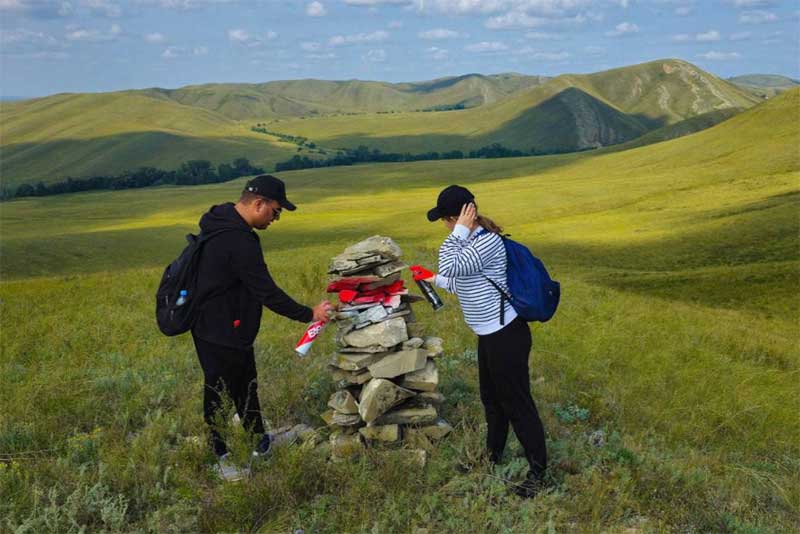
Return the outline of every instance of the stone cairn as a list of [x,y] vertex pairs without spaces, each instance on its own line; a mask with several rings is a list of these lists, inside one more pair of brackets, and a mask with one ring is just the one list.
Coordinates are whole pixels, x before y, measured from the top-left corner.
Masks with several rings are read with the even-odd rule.
[[339,307],[332,319],[337,328],[336,339],[338,350],[331,360],[329,368],[336,383],[337,391],[331,395],[328,405],[330,409],[321,416],[327,424],[335,428],[331,436],[331,453],[336,460],[360,454],[365,442],[405,442],[415,448],[413,456],[423,465],[433,442],[448,434],[453,428],[437,414],[445,397],[436,391],[439,379],[435,359],[443,354],[442,339],[435,337],[426,337],[416,320],[410,305],[425,299],[408,293],[400,274],[407,266],[400,260],[402,252],[398,245],[388,237],[374,236],[347,248],[342,254],[333,258],[328,272],[330,276],[329,293],[338,293]]

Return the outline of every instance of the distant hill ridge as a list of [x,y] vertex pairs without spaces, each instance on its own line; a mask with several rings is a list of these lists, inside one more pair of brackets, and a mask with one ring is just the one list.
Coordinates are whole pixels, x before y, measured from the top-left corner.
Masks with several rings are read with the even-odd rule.
[[468,108],[496,102],[516,92],[545,82],[548,78],[541,76],[529,76],[513,73],[492,75],[470,74],[413,83],[394,83],[360,80],[330,81],[313,79],[276,81],[259,84],[209,84],[185,87],[173,90],[155,88],[137,91],[149,96],[168,99],[183,104],[215,111],[230,119],[238,120],[309,116],[321,114],[390,111],[413,111],[457,106]]
[[[410,83],[358,81],[291,80],[258,84],[211,84],[171,90],[152,89],[93,94],[64,94],[0,105],[0,130],[3,183],[9,187],[21,182],[54,182],[66,178],[118,173],[143,166],[173,169],[189,159],[206,159],[216,164],[242,157],[265,169],[298,153],[325,158],[334,148],[364,145],[387,152],[427,153],[432,151],[471,150],[495,143],[522,151],[565,152],[629,142],[649,132],[703,115],[705,120],[690,121],[665,136],[692,132],[731,115],[717,111],[747,109],[761,99],[684,61],[667,59],[585,75],[570,74],[549,78],[511,73],[487,76],[475,74]],[[271,132],[308,138],[318,146],[312,150],[251,129],[259,121]],[[397,110],[454,109],[424,113]]]

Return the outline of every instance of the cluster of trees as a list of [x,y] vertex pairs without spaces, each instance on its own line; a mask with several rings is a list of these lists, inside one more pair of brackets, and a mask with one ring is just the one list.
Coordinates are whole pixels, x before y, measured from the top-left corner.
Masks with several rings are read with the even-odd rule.
[[295,136],[268,130],[266,128],[264,123],[259,123],[255,126],[251,127],[251,131],[270,135],[278,138],[284,141],[293,143],[301,146],[306,145],[313,149],[316,145],[308,142],[308,138],[301,136]]
[[237,158],[231,163],[225,163],[215,166],[206,160],[193,160],[185,162],[176,170],[168,171],[150,167],[142,167],[136,170],[123,172],[122,174],[109,176],[95,176],[87,178],[73,178],[69,177],[62,181],[50,184],[39,183],[35,184],[21,184],[14,190],[4,188],[1,193],[3,199],[38,196],[45,196],[93,190],[109,189],[114,190],[137,188],[167,184],[184,185],[194,185],[225,182],[239,177],[263,173],[264,169],[253,166],[247,158]]
[[535,153],[506,148],[497,143],[496,143],[471,151],[466,155],[460,149],[447,152],[430,152],[417,154],[403,153],[388,153],[375,149],[370,150],[367,146],[361,145],[355,149],[340,149],[336,156],[325,159],[313,159],[306,156],[295,155],[289,160],[276,163],[275,172],[313,168],[349,165],[371,162],[408,162],[428,160],[442,160],[472,158],[497,158],[530,156]]

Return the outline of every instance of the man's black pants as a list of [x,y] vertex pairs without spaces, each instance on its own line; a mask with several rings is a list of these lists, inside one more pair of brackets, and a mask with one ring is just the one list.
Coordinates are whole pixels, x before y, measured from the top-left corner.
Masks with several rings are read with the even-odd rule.
[[541,478],[546,468],[547,459],[544,429],[531,395],[528,360],[532,344],[530,329],[525,321],[518,317],[497,332],[478,337],[478,351],[480,394],[485,411],[488,427],[487,448],[492,461],[499,461],[505,447],[510,423],[523,447],[533,475]]
[[264,429],[257,392],[257,374],[253,348],[245,349],[236,349],[219,345],[193,337],[198,356],[204,375],[204,419],[211,431],[211,440],[215,453],[221,456],[227,452],[226,444],[214,426],[214,419],[222,404],[221,393],[225,392],[230,396],[245,428],[257,434],[264,434]]

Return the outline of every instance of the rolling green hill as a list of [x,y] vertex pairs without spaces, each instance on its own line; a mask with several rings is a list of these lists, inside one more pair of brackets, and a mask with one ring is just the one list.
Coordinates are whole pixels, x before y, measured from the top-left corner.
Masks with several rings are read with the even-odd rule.
[[646,132],[700,115],[720,110],[752,107],[759,99],[724,81],[685,62],[677,60],[663,60],[587,75],[562,75],[493,104],[467,110],[428,114],[408,113],[389,116],[371,115],[310,118],[276,122],[269,125],[272,130],[308,137],[326,146],[350,148],[361,144],[387,151],[418,153],[433,150],[473,149],[495,142],[523,150],[579,150],[628,141]]
[[[259,116],[278,117],[267,124],[269,131],[305,136],[325,148],[354,147],[362,144],[388,152],[466,151],[494,143],[525,151],[572,151],[624,143],[653,130],[706,114],[749,107],[759,99],[680,60],[665,60],[587,75],[566,75],[551,79],[510,74],[490,76],[471,75],[410,84],[388,84],[379,82],[299,80],[253,85],[242,84],[195,86],[171,91],[158,89],[100,94],[61,95],[0,105],[0,144],[3,183],[7,187],[39,181],[54,182],[67,178],[118,173],[145,165],[171,170],[188,159],[206,159],[217,165],[242,156],[267,169],[297,153],[299,147],[250,130]],[[394,109],[419,109],[461,105],[469,109],[451,111],[386,113]],[[334,116],[317,117],[306,114],[339,112]],[[304,149],[314,157],[324,157],[320,152]]]
[[[165,338],[155,328],[151,301],[160,276],[209,205],[235,198],[244,181],[206,186],[90,193],[9,201],[0,210],[1,303],[0,474],[0,513],[5,531],[152,530],[279,532],[412,532],[421,528],[445,532],[495,531],[658,532],[792,532],[800,507],[800,427],[797,420],[800,266],[797,213],[800,202],[800,89],[794,89],[699,133],[630,150],[495,160],[441,161],[316,169],[281,174],[298,209],[261,234],[265,257],[278,284],[304,304],[324,298],[328,260],[347,245],[376,233],[393,237],[404,250],[404,260],[435,267],[436,251],[448,232],[441,224],[424,219],[442,186],[460,182],[474,191],[482,210],[542,258],[563,289],[559,311],[547,325],[535,324],[530,367],[533,393],[547,432],[551,487],[531,502],[510,497],[505,484],[523,477],[527,465],[513,436],[501,465],[463,469],[483,451],[485,428],[477,379],[475,342],[452,295],[443,295],[446,307],[435,313],[423,303],[415,308],[419,322],[444,340],[445,354],[438,361],[444,416],[456,430],[430,450],[423,470],[388,446],[374,445],[359,461],[329,462],[323,446],[277,449],[266,464],[254,463],[251,477],[235,485],[219,482],[203,439],[202,376],[189,337]],[[325,331],[306,360],[291,351],[305,326],[266,312],[255,350],[263,412],[271,428],[302,421],[320,427],[323,443],[329,433],[319,418],[334,387],[326,366],[335,334]],[[246,463],[252,446],[237,427],[228,428],[235,458]]]
[[182,104],[212,110],[234,120],[254,120],[286,118],[324,114],[419,110],[453,106],[472,107],[495,102],[523,89],[542,83],[547,78],[511,73],[487,76],[476,74],[443,78],[424,82],[395,84],[384,82],[352,80],[344,81],[330,81],[309,79],[271,82],[260,84],[210,84],[186,87],[174,90],[151,89],[142,92],[147,95],[173,100]]
[[214,112],[127,92],[102,94],[67,94],[0,105],[0,129],[2,168],[2,179],[5,186],[39,181],[54,182],[69,176],[76,177],[118,173],[143,166],[171,169],[190,159],[207,159],[215,163],[228,162],[238,157],[246,157],[256,164],[269,166],[294,154],[297,147],[266,135],[255,133]]
[[800,84],[797,80],[788,77],[777,75],[754,74],[750,75],[745,75],[728,78],[728,81],[762,98],[770,98],[782,92],[797,86]]

